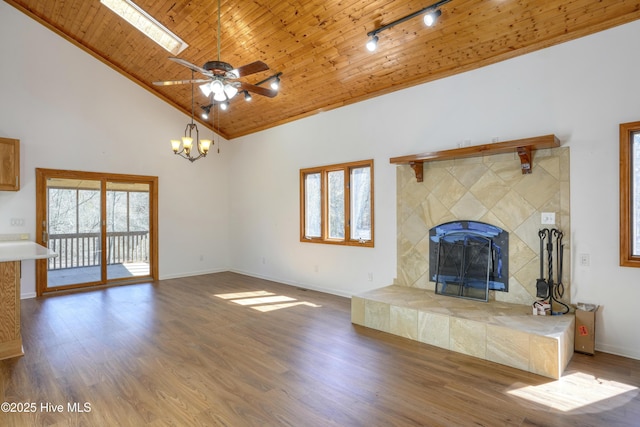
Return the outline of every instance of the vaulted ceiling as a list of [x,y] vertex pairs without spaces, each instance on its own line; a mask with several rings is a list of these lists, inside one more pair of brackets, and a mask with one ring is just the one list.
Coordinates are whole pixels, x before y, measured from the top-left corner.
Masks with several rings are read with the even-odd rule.
[[[253,85],[277,72],[283,73],[279,95],[273,98],[254,96],[252,102],[245,102],[240,95],[232,100],[230,108],[209,124],[229,140],[314,114],[483,66],[580,37],[640,18],[640,0],[452,0],[441,7],[442,14],[434,27],[426,28],[419,16],[379,33],[379,47],[373,54],[365,49],[368,32],[433,4],[435,0],[221,0],[221,59],[236,67],[259,60],[265,62],[271,69],[247,76],[244,80]],[[191,85],[155,86],[153,81],[191,79],[191,70],[168,59],[172,55],[157,45],[96,0],[4,0],[87,51],[105,63],[182,111],[191,115]],[[217,58],[218,0],[134,0],[136,4],[190,45],[178,57],[199,66]],[[196,115],[210,101],[196,89]]]

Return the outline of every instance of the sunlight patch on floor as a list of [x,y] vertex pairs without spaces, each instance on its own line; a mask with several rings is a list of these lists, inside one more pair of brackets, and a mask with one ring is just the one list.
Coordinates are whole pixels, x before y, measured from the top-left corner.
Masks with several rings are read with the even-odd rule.
[[320,307],[322,306],[307,302],[300,301],[298,302],[287,303],[283,304],[267,305],[252,307],[254,309],[263,312],[267,312],[285,308],[288,308],[301,305],[304,305],[312,307]]
[[266,291],[252,291],[248,292],[240,292],[234,293],[218,294],[214,296],[224,299],[231,299],[246,298],[253,297],[266,296],[275,295],[274,293]]
[[580,372],[576,372],[564,376],[558,380],[535,386],[526,386],[513,389],[507,393],[553,409],[564,412],[590,413],[606,411],[622,406],[634,399],[638,394],[638,387],[618,382],[595,377],[592,375]]
[[222,299],[228,300],[234,303],[245,306],[251,306],[252,309],[262,312],[268,312],[302,305],[316,308],[322,306],[304,301],[298,301],[297,299],[283,295],[277,295],[273,293],[265,291],[249,291],[247,292],[221,294],[216,294],[215,296]]
[[295,299],[282,295],[277,296],[269,296],[256,298],[236,299],[231,301],[240,305],[248,305],[267,304],[279,302],[295,301]]

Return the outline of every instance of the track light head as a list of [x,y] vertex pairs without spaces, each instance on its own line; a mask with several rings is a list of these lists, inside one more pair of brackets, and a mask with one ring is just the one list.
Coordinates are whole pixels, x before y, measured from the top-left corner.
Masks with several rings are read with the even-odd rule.
[[252,100],[252,96],[249,92],[245,90],[244,92],[244,96],[245,100],[246,101],[248,102]]
[[379,40],[377,35],[373,35],[370,39],[366,44],[366,47],[368,51],[372,52],[376,50],[378,41]]
[[425,14],[423,19],[426,26],[431,27],[436,21],[438,17],[442,14],[441,10],[438,9],[434,11],[426,14]]

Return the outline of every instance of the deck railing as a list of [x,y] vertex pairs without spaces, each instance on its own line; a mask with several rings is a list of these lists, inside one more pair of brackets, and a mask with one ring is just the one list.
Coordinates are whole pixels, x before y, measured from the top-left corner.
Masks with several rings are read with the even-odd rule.
[[[87,267],[100,265],[100,255],[101,251],[100,238],[100,233],[75,233],[71,234],[55,234],[49,235],[49,248],[55,251],[59,256],[49,259],[49,270],[82,267]],[[149,262],[149,231],[137,231],[135,232],[107,232],[107,264],[118,264],[128,262]]]

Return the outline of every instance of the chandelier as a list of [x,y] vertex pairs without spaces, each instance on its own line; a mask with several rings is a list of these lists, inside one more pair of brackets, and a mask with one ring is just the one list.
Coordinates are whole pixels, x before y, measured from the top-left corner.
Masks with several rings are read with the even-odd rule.
[[[178,155],[192,162],[206,156],[209,151],[213,141],[208,139],[199,140],[199,131],[197,126],[194,121],[194,84],[192,83],[191,94],[192,98],[191,109],[191,122],[187,124],[184,132],[184,136],[180,139],[172,139],[171,144],[174,154]],[[197,155],[193,154],[194,144],[197,151]],[[194,77],[194,72],[192,69],[192,82]]]

